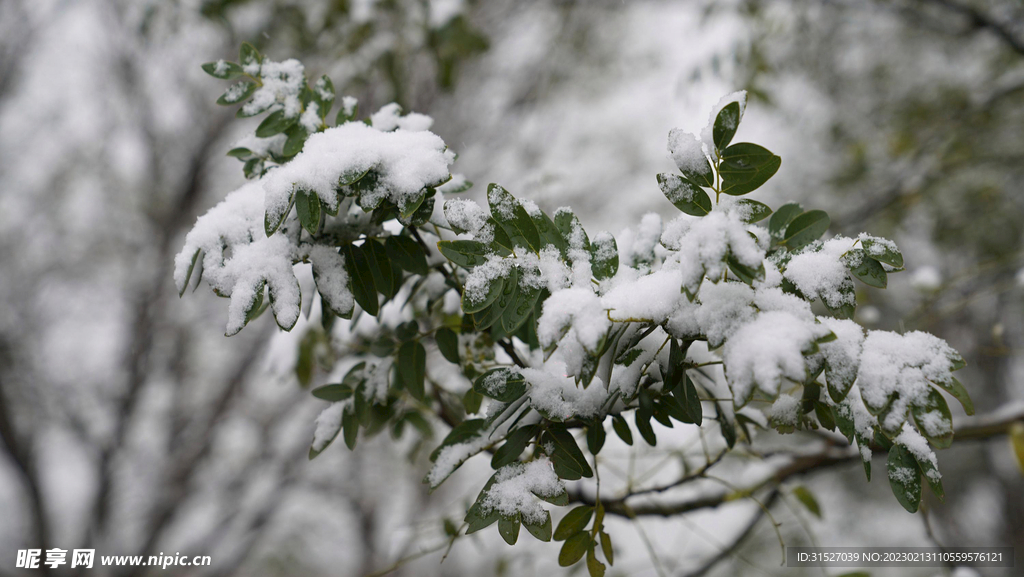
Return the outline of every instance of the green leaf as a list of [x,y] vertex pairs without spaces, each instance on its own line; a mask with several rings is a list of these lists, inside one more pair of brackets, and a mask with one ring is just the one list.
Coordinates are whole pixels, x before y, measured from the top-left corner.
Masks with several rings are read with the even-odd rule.
[[302,227],[308,231],[310,235],[316,235],[318,231],[320,223],[321,207],[319,198],[315,192],[300,189],[295,192],[295,207]]
[[568,245],[557,227],[547,214],[538,209],[537,213],[530,215],[537,229],[539,235],[541,247],[552,245],[556,247],[562,255],[565,255],[568,248]]
[[522,519],[523,526],[525,526],[529,533],[542,542],[549,542],[552,538],[552,524],[549,511],[544,511],[544,520],[539,524],[530,523],[527,519]]
[[586,505],[582,505],[576,507],[571,510],[562,518],[554,532],[553,537],[554,541],[563,541],[584,530],[592,517],[594,512],[594,508]]
[[756,223],[768,217],[772,214],[772,209],[767,205],[758,201],[747,199],[741,199],[736,202],[736,205],[742,207],[747,215],[743,220],[747,223]]
[[720,408],[717,411],[716,419],[719,423],[721,432],[727,444],[730,449],[734,447],[737,440],[737,434],[734,425],[728,419]]
[[358,421],[355,415],[352,411],[344,411],[342,417],[343,436],[345,443],[349,450],[353,450],[355,448],[357,439],[359,426]]
[[289,128],[297,122],[299,116],[286,117],[283,110],[278,110],[269,114],[256,129],[256,136],[260,138],[268,138],[283,132]]
[[565,567],[571,566],[580,560],[592,546],[592,539],[588,532],[579,532],[567,539],[563,545],[559,553],[558,562],[560,566]]
[[485,419],[469,419],[455,426],[430,455],[430,461],[434,462],[445,447],[466,442],[480,436],[481,430],[485,424]]
[[529,425],[515,430],[507,435],[505,443],[495,451],[491,461],[491,465],[493,469],[498,469],[517,460],[536,433],[537,429],[535,425]]
[[[921,434],[926,437],[936,448],[946,448],[950,446],[953,440],[952,417],[949,407],[941,393],[930,386],[923,405],[915,404],[911,406],[911,413]],[[932,428],[937,427],[944,430],[938,431],[929,431],[929,424]],[[945,423],[949,426],[944,428],[940,423]]]
[[929,460],[918,459],[914,457],[921,472],[923,478],[929,486],[933,494],[942,501],[944,501],[944,491],[941,480],[941,476],[938,471],[937,467]]
[[888,454],[887,467],[890,486],[898,502],[910,513],[916,513],[920,503],[922,493],[921,480],[921,474],[916,460],[906,449],[899,445],[893,445]]
[[526,392],[527,384],[524,377],[516,370],[504,367],[489,370],[474,380],[473,387],[478,393],[504,403],[509,403],[518,399]]
[[289,129],[285,131],[287,138],[283,147],[282,152],[283,156],[288,157],[294,156],[301,151],[308,136],[308,131],[297,123],[292,125]]
[[813,514],[820,519],[823,516],[819,505],[813,494],[804,486],[802,485],[797,487],[792,491],[795,498],[801,503]]
[[901,253],[894,245],[889,246],[890,243],[884,243],[872,238],[865,238],[861,241],[861,245],[867,254],[873,259],[897,268],[902,268],[905,264]]
[[645,414],[645,411],[637,410],[635,414],[635,418],[636,426],[642,438],[651,446],[656,446],[657,442],[657,439],[651,424],[651,414],[649,413]]
[[336,95],[333,83],[327,75],[323,75],[314,85],[313,92],[314,98],[318,105],[318,114],[322,120],[326,118],[334,104]]
[[240,56],[239,60],[243,69],[247,69],[251,67],[256,66],[255,70],[249,72],[251,76],[259,76],[260,70],[258,65],[260,65],[262,61],[262,57],[256,48],[251,44],[247,42],[242,42],[240,49]]
[[466,392],[463,397],[463,403],[466,413],[473,414],[478,413],[483,400],[483,396],[476,392],[474,389],[470,388]]
[[243,80],[229,87],[216,101],[217,105],[228,106],[233,105],[248,99],[256,91],[257,87],[255,83],[245,80]]
[[244,159],[255,154],[247,148],[241,147],[236,147],[228,151],[227,156],[228,156],[240,159]]
[[[483,529],[498,521],[501,516],[497,509],[491,508],[486,514],[482,513],[482,507],[479,500],[468,510],[465,521],[468,525],[466,533],[468,535]],[[493,477],[485,487],[485,491],[493,482]]]
[[577,243],[582,250],[589,252],[591,247],[590,241],[586,233],[576,215],[569,208],[561,208],[555,213],[554,225],[564,241],[566,247],[572,248]]
[[799,203],[792,202],[783,205],[777,210],[772,215],[769,221],[769,231],[772,237],[781,237],[788,225],[794,218],[802,213],[803,209]]
[[582,477],[592,478],[593,472],[571,433],[562,425],[552,424],[542,440],[545,446],[549,442],[554,443],[554,453],[551,458],[555,471],[561,478],[569,480],[576,480]]
[[604,444],[606,439],[606,433],[602,422],[598,422],[587,425],[587,439],[588,449],[592,455],[597,455],[600,451]]
[[713,140],[715,145],[718,150],[723,150],[730,143],[738,128],[740,120],[740,106],[738,102],[731,102],[720,110],[715,119],[712,132]]
[[351,397],[353,393],[352,387],[344,384],[328,384],[312,390],[312,396],[326,401],[335,402],[341,401]]
[[703,418],[703,412],[701,402],[693,382],[685,372],[683,372],[681,385],[671,392],[681,407],[685,418],[681,422],[692,424],[701,425]]
[[599,533],[602,551],[609,565],[614,565],[614,555],[611,538],[609,534],[601,530]]
[[887,275],[881,264],[877,261],[868,257],[863,249],[852,249],[847,254],[844,260],[848,263],[848,267],[852,275],[859,280],[872,287],[884,289],[887,285]]
[[828,215],[822,210],[813,210],[801,214],[795,217],[786,228],[781,244],[786,245],[790,251],[795,251],[818,239],[827,230],[831,223]]
[[469,269],[487,262],[486,255],[491,253],[487,246],[477,241],[471,240],[456,240],[452,241],[439,241],[437,244],[440,253],[453,263],[461,267]]
[[596,558],[595,549],[592,545],[588,550],[586,561],[588,572],[590,577],[604,577],[606,569],[605,565]]
[[443,357],[450,362],[456,365],[460,363],[458,341],[458,337],[452,329],[446,327],[442,327],[435,332],[435,340]]
[[507,309],[512,307],[515,303],[519,288],[518,277],[518,267],[512,266],[505,277],[501,280],[501,290],[496,298],[491,305],[491,313],[499,320],[503,317]]
[[613,277],[617,272],[619,264],[619,258],[616,241],[612,235],[608,233],[602,233],[593,239],[591,246],[591,256],[592,272],[595,279],[600,280]]
[[743,264],[730,253],[726,256],[726,262],[729,268],[738,279],[749,285],[753,285],[755,281],[764,280],[765,272],[763,261],[756,270]]
[[761,146],[749,143],[738,143],[728,147],[722,153],[722,159],[718,169],[722,179],[722,193],[736,196],[746,194],[760,187],[778,171],[782,159]]
[[513,546],[517,541],[520,529],[520,517],[518,513],[515,516],[511,517],[500,516],[498,522],[498,527],[499,533],[506,543]]
[[974,415],[975,412],[972,400],[971,400],[967,391],[959,381],[954,377],[950,377],[950,382],[935,382],[934,384],[950,394],[960,402],[964,409],[967,415]]
[[703,216],[711,212],[712,204],[708,194],[697,184],[681,176],[669,173],[657,174],[657,179],[660,189],[669,201],[681,211],[692,216]]
[[242,76],[244,72],[239,64],[232,62],[222,61],[210,62],[202,64],[202,69],[208,74],[216,78],[230,80]]
[[632,434],[625,419],[620,415],[613,415],[612,421],[613,429],[622,441],[631,446],[633,442]]
[[425,276],[429,273],[429,269],[426,258],[426,254],[422,246],[413,239],[407,236],[393,235],[387,238],[385,245],[387,256],[395,262],[402,268],[410,273]]
[[346,269],[349,274],[353,296],[362,309],[372,316],[376,316],[379,311],[379,303],[377,293],[369,263],[362,247],[355,247],[349,244],[343,247],[346,263]]
[[376,290],[389,299],[396,295],[400,287],[400,277],[396,276],[395,271],[388,257],[386,249],[380,241],[372,239],[367,239],[362,246],[363,252],[366,257]]
[[1016,457],[1018,465],[1023,475],[1024,473],[1024,423],[1019,421],[1010,425],[1009,432],[1009,437],[1010,443]]
[[[506,281],[501,277],[497,277],[490,280],[487,286],[487,293],[478,300],[473,300],[473,294],[468,291],[464,292],[461,300],[462,308],[465,313],[476,313],[481,311],[490,306],[502,293]],[[501,317],[499,314],[494,320]]]
[[513,246],[524,246],[538,253],[541,248],[540,235],[533,220],[522,205],[506,190],[499,185],[491,183],[488,187],[488,200],[492,216],[502,227],[509,236]]
[[542,290],[531,287],[525,287],[517,281],[514,301],[510,305],[505,307],[501,317],[502,327],[506,333],[512,334],[528,319],[533,312]]
[[399,350],[397,358],[397,373],[406,391],[419,401],[424,399],[424,391],[426,351],[422,344],[417,341],[410,341],[403,344]]

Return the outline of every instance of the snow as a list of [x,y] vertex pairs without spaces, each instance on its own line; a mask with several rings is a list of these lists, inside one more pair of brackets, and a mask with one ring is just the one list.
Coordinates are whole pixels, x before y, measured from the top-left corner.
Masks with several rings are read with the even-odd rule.
[[693,134],[677,129],[673,129],[669,131],[668,142],[668,150],[673,160],[681,171],[701,174],[710,173],[708,161],[703,149],[702,142]]
[[[293,269],[296,253],[292,241],[282,234],[267,237],[264,231],[263,210],[260,194],[262,180],[247,184],[227,196],[224,200],[198,219],[192,230],[187,234],[184,246],[175,259],[175,282],[179,291],[183,290],[186,278],[193,256],[197,250],[202,250],[202,277],[216,292],[230,297],[229,311],[226,332],[230,335],[237,333],[244,325],[247,311],[258,297],[257,291],[265,281],[273,297],[273,309],[279,324],[285,327],[293,326],[299,315],[300,291]],[[230,246],[230,255],[225,254]]]
[[490,255],[485,263],[474,268],[465,281],[463,294],[467,301],[474,304],[483,301],[486,297],[493,282],[500,277],[508,277],[512,269],[513,259],[507,259],[494,255]]
[[611,325],[600,299],[590,288],[570,288],[554,292],[543,304],[543,311],[538,322],[537,329],[538,340],[542,347],[546,349],[557,343],[568,374],[578,375],[587,353],[595,353]]
[[529,396],[530,405],[549,418],[561,420],[567,420],[573,417],[594,417],[599,415],[608,393],[600,379],[595,377],[590,386],[586,388],[577,386],[563,359],[563,353],[561,349],[553,354],[545,363],[536,358],[530,360],[540,368],[525,368],[520,371],[530,385]]
[[350,96],[342,96],[342,103],[341,107],[344,112],[344,115],[351,118],[355,113],[358,104],[358,100],[354,97]]
[[312,264],[318,291],[332,310],[342,314],[347,314],[353,310],[354,304],[354,298],[349,287],[349,277],[345,267],[345,260],[335,247],[323,245],[315,245],[309,248],[309,258]]
[[921,463],[927,463],[931,465],[931,471],[935,473],[928,476],[935,480],[941,479],[941,475],[937,478],[933,475],[938,474],[936,457],[929,445],[927,440],[907,423],[904,423],[901,431],[894,441],[905,448]]
[[449,199],[444,202],[443,209],[446,220],[450,227],[457,232],[464,232],[473,235],[475,239],[485,243],[492,242],[494,231],[486,222],[490,217],[489,213],[474,201],[462,199]]
[[[293,118],[300,113],[302,106],[300,98],[300,93],[305,82],[304,67],[298,60],[290,59],[280,62],[275,62],[268,59],[264,59],[259,69],[260,79],[262,84],[253,94],[250,101],[243,105],[242,109],[244,113],[251,115],[266,111],[272,112],[278,110],[283,110],[284,115],[289,118]],[[246,73],[253,74],[250,67],[246,67]]]
[[781,394],[775,401],[767,411],[767,415],[770,419],[772,423],[779,425],[796,426],[799,421],[800,400],[795,397],[785,394]]
[[890,397],[898,393],[891,409],[881,424],[887,430],[896,431],[904,419],[908,408],[915,405],[924,406],[932,387],[930,382],[945,383],[953,379],[950,371],[951,359],[956,353],[944,340],[918,330],[904,335],[885,331],[869,331],[863,345],[858,380],[861,395],[866,405],[876,409],[884,407]]
[[834,376],[841,383],[852,383],[856,378],[859,366],[862,345],[865,337],[863,329],[853,321],[822,316],[817,318],[821,324],[833,332],[837,338],[833,341],[819,344],[819,348],[828,366],[828,372],[826,378],[830,379]]
[[726,375],[738,405],[744,405],[755,387],[772,397],[777,396],[783,378],[799,383],[807,379],[804,353],[815,340],[828,333],[824,327],[800,319],[786,312],[767,312],[759,315],[754,321],[744,325],[731,336],[725,346],[723,353]]
[[432,467],[426,476],[427,482],[431,488],[435,488],[442,482],[457,468],[468,459],[494,442],[486,432],[465,442],[448,445],[441,449]]
[[680,299],[685,299],[680,290],[682,277],[679,270],[661,270],[641,277],[634,282],[619,284],[604,295],[601,301],[604,308],[610,309],[612,319],[618,322],[622,322],[628,319],[646,319],[660,324],[668,318],[676,308]]
[[416,198],[423,188],[446,180],[449,176],[448,166],[454,161],[454,153],[447,150],[443,141],[433,133],[400,131],[385,132],[361,123],[350,122],[310,136],[301,152],[288,163],[270,172],[264,182],[267,216],[272,220],[279,218],[288,207],[295,190],[299,188],[314,191],[325,205],[332,209],[338,206],[337,184],[342,175],[358,174],[373,169],[379,176],[377,188],[363,194],[366,200],[387,199],[402,208],[408,200]]
[[483,512],[487,514],[495,510],[505,517],[511,517],[521,513],[523,523],[540,524],[546,520],[545,509],[540,505],[537,496],[554,497],[565,492],[565,487],[555,474],[551,462],[545,456],[527,463],[514,463],[501,468],[496,472],[494,484],[489,488],[481,503]]
[[819,245],[815,242],[791,258],[783,273],[784,278],[792,282],[800,292],[809,298],[820,298],[831,308],[835,309],[845,305],[855,304],[855,294],[848,289],[851,282],[846,261],[844,257],[853,246],[853,240],[842,236],[837,236]]
[[299,124],[306,132],[311,134],[317,132],[323,125],[322,119],[320,118],[319,111],[319,105],[315,102],[309,102],[299,118]]
[[729,205],[718,205],[711,213],[703,217],[680,215],[669,223],[661,237],[663,246],[678,252],[666,260],[665,266],[681,270],[683,287],[694,294],[705,275],[712,280],[720,279],[726,272],[725,257],[730,254],[740,263],[755,269],[762,265],[766,247],[751,237],[747,232],[760,228],[743,222],[740,214]]
[[351,401],[345,401],[332,403],[319,414],[315,421],[315,429],[311,448],[315,451],[322,451],[327,445],[331,441],[336,437],[342,425],[342,416]]

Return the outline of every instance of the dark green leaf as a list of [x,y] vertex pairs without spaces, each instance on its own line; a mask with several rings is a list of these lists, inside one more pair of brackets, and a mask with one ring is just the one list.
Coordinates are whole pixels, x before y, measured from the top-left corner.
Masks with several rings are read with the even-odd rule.
[[381,242],[373,239],[367,239],[362,246],[363,252],[366,257],[376,290],[389,299],[394,297],[400,287],[399,280],[396,276],[391,262],[388,258],[386,249]]
[[719,150],[723,150],[728,146],[736,132],[740,121],[740,106],[738,102],[731,102],[720,110],[716,117],[713,125],[712,134],[715,147]]
[[499,185],[491,183],[488,187],[488,200],[492,216],[502,227],[509,237],[513,246],[522,246],[537,252],[541,249],[540,235],[533,220],[522,205],[506,190]]
[[922,493],[921,480],[921,473],[916,460],[906,449],[899,445],[893,445],[889,451],[887,463],[888,475],[891,488],[898,502],[910,513],[917,513]]
[[419,275],[425,276],[430,272],[423,247],[413,239],[407,236],[391,235],[385,242],[387,256],[408,272]]
[[602,423],[598,422],[599,423],[593,423],[587,426],[587,438],[588,448],[591,454],[596,455],[601,451],[606,439],[606,433]]
[[245,70],[252,76],[258,76],[260,71],[258,65],[262,63],[262,57],[256,48],[251,44],[247,42],[242,42],[240,49],[240,56],[239,60],[242,68],[245,69],[255,66],[255,70]]
[[911,405],[911,412],[919,430],[936,448],[946,448],[950,446],[953,440],[952,417],[949,407],[941,393],[936,389],[929,387],[924,405]]
[[904,260],[902,255],[892,242],[887,243],[880,240],[869,238],[865,238],[860,242],[867,255],[873,259],[897,268],[902,268],[904,265]]
[[747,199],[741,199],[736,202],[737,206],[741,207],[745,214],[744,222],[751,223],[756,223],[768,217],[772,214],[772,209],[767,205],[758,201]]
[[761,186],[776,173],[781,164],[781,159],[759,145],[748,143],[737,143],[723,150],[719,171],[722,178],[722,193],[736,196],[749,193]]
[[781,243],[786,245],[790,251],[795,251],[818,239],[827,230],[831,223],[828,215],[822,210],[812,210],[796,216],[787,226]]
[[498,527],[499,533],[506,543],[513,546],[517,541],[520,529],[520,518],[518,514],[512,517],[499,516]]
[[602,551],[609,565],[614,565],[614,555],[611,538],[609,534],[601,530],[599,533]]
[[776,211],[772,215],[769,221],[769,232],[774,237],[781,237],[788,225],[794,218],[802,213],[803,209],[799,203],[792,202],[783,205]]
[[554,454],[550,456],[557,475],[568,480],[574,480],[584,477],[589,478],[593,476],[593,472],[571,433],[563,425],[551,425],[545,436],[544,444],[554,442]]
[[328,76],[324,75],[315,83],[313,90],[314,98],[318,105],[318,114],[322,120],[326,118],[334,104],[336,95],[333,83]]
[[537,539],[544,542],[549,542],[552,538],[552,524],[549,511],[544,511],[544,520],[538,524],[533,524],[523,518],[523,526]]
[[439,241],[437,244],[440,253],[456,265],[469,269],[487,262],[486,255],[491,252],[485,244],[472,240],[455,240],[453,241]]
[[596,236],[591,243],[592,271],[595,279],[601,280],[615,276],[619,265],[619,258],[616,241],[612,235],[608,233],[601,233]]
[[584,530],[592,517],[594,512],[594,508],[586,505],[582,505],[576,507],[571,510],[562,518],[554,532],[553,537],[554,541],[563,541]]
[[515,430],[506,436],[506,442],[494,452],[491,462],[492,469],[498,469],[517,460],[518,458],[526,448],[536,432],[536,426],[529,425]]
[[415,398],[421,401],[424,397],[425,366],[426,352],[422,344],[417,341],[410,341],[403,344],[399,350],[397,360],[397,372],[405,389]]
[[208,74],[216,78],[230,80],[243,75],[242,67],[236,63],[221,60],[217,62],[210,62],[202,64],[202,69]]
[[359,427],[358,420],[353,412],[346,410],[342,416],[342,424],[344,441],[349,450],[353,450],[356,445]]
[[727,256],[726,261],[730,271],[741,281],[749,285],[753,285],[755,281],[763,280],[765,275],[765,270],[762,262],[756,270],[742,263],[733,255],[730,252]]
[[230,86],[215,102],[220,105],[227,106],[234,105],[247,99],[254,93],[257,88],[256,84],[247,80],[243,80]]
[[571,566],[580,560],[593,545],[590,534],[585,532],[579,532],[567,539],[563,545],[559,553],[558,562],[560,566],[565,567]]
[[642,438],[651,446],[656,446],[657,440],[650,421],[651,421],[652,414],[642,411],[638,409],[635,414],[635,418],[636,426]]
[[283,110],[278,110],[269,114],[256,129],[256,136],[260,138],[268,138],[285,131],[298,121],[298,116],[286,117]]
[[351,245],[345,245],[343,249],[346,261],[346,269],[350,276],[353,296],[362,309],[372,316],[377,316],[379,309],[379,303],[376,288],[368,261],[362,247],[355,247]]
[[510,334],[514,333],[530,316],[533,312],[536,304],[540,295],[541,290],[531,287],[525,287],[517,282],[514,301],[509,305],[504,308],[501,319],[503,329]]
[[633,440],[631,430],[629,429],[628,424],[621,415],[613,415],[612,424],[613,424],[613,428],[617,435],[624,442],[628,445],[633,445]]
[[660,189],[669,201],[681,211],[692,216],[703,216],[711,212],[712,208],[711,200],[705,191],[695,183],[681,176],[669,173],[657,174],[657,179]]
[[435,340],[442,355],[448,361],[455,364],[459,364],[460,360],[459,355],[458,337],[452,329],[446,327],[442,327],[435,332]]
[[569,208],[560,208],[555,214],[554,224],[558,232],[561,236],[566,246],[570,248],[577,246],[581,249],[588,252],[590,251],[591,245],[588,237],[580,222],[574,213]]
[[887,287],[887,275],[881,264],[877,261],[868,257],[863,249],[852,249],[847,254],[845,260],[852,275],[859,280],[870,286],[883,289]]
[[935,382],[934,384],[950,394],[960,402],[964,409],[967,415],[974,415],[975,412],[972,400],[971,400],[967,391],[959,381],[955,377],[951,377],[949,382]]
[[282,152],[283,156],[290,157],[301,151],[308,136],[308,131],[297,122],[285,131],[287,138],[283,147]]
[[316,235],[318,231],[320,223],[321,208],[320,201],[315,192],[298,189],[295,194],[295,206],[301,225],[305,229],[312,235]]
[[473,387],[479,393],[504,403],[508,403],[516,400],[526,393],[527,384],[524,378],[519,372],[509,368],[496,368],[488,371],[474,380]]

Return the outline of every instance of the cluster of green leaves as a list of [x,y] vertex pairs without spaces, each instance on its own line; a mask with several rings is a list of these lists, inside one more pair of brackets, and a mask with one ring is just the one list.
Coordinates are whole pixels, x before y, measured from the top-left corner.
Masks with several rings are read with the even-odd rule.
[[[661,325],[641,319],[615,321],[594,349],[589,349],[575,382],[586,389],[601,368],[622,373],[634,378],[606,396],[599,415],[556,415],[528,404],[530,384],[522,373],[516,346],[550,357],[558,343],[543,350],[536,329],[549,290],[521,282],[542,255],[556,255],[569,270],[579,258],[586,258],[596,285],[616,275],[620,266],[615,238],[604,233],[591,240],[573,212],[561,208],[552,218],[541,209],[529,208],[498,184],[488,186],[487,234],[473,240],[442,240],[441,225],[429,222],[439,183],[425,187],[414,201],[399,207],[381,194],[367,194],[380,185],[373,169],[341,177],[336,187],[338,202],[328,206],[314,193],[298,189],[291,200],[296,222],[317,244],[334,246],[344,257],[350,290],[362,314],[378,317],[382,305],[404,294],[415,318],[393,329],[382,324],[376,336],[356,338],[355,352],[363,357],[340,381],[313,389],[315,398],[346,403],[338,432],[351,450],[360,438],[388,430],[397,438],[411,428],[419,434],[418,448],[433,437],[431,421],[438,417],[452,428],[429,457],[436,461],[446,448],[468,443],[492,453],[491,466],[496,471],[466,511],[467,534],[497,523],[499,534],[510,544],[516,543],[521,525],[538,539],[564,541],[558,562],[567,567],[585,558],[591,577],[602,575],[613,557],[611,539],[604,529],[602,504],[572,509],[553,531],[549,512],[542,523],[527,523],[521,515],[503,516],[483,502],[500,468],[547,457],[559,479],[573,482],[596,474],[573,431],[584,430],[587,453],[597,457],[606,443],[606,420],[623,443],[634,444],[633,432],[624,415],[632,411],[635,430],[648,446],[658,444],[654,422],[671,429],[676,423],[702,425],[705,403],[712,405],[723,438],[730,448],[761,424],[738,412],[731,418],[700,380],[709,378],[701,366],[685,360],[691,344],[708,336],[665,339],[668,355],[647,355],[641,343]],[[684,213],[701,218],[713,212],[710,192],[738,196],[755,191],[776,173],[782,160],[757,144],[731,142],[740,123],[739,103],[726,105],[713,120],[714,160],[657,177],[666,197]],[[892,444],[895,431],[878,429],[872,439],[862,439],[842,406],[853,383],[826,364],[817,346],[837,337],[831,333],[807,348],[808,372],[803,388],[801,419],[796,425],[776,425],[784,432],[798,428],[835,429],[863,446],[880,446],[890,451],[890,466],[919,472],[894,489],[900,502],[916,511],[923,476],[941,497],[942,490],[928,463],[920,463],[905,448]],[[769,218],[770,258],[783,271],[788,260],[801,251],[816,251],[830,222],[826,213],[790,203],[775,211],[759,201],[739,199],[749,224]],[[847,253],[850,275],[873,287],[885,287],[886,274],[902,268],[902,255],[887,245],[866,238]],[[305,386],[313,381],[318,364],[328,369],[335,359],[317,352],[331,345],[328,338],[337,317],[353,318],[354,310],[333,310],[325,298],[321,327],[310,327],[300,342],[296,375]],[[307,137],[306,130],[273,109],[257,128],[257,135],[288,134],[287,156],[250,157],[251,151],[232,150],[232,155],[245,159],[247,176],[267,171],[269,162],[285,163],[299,151]],[[220,79],[244,78],[228,99],[239,104],[255,91],[260,75],[250,73],[263,59],[253,47],[243,44],[240,63],[208,63],[203,69]],[[455,395],[427,377],[426,360],[430,343],[474,384],[464,395]],[[461,301],[461,312],[445,313],[441,294],[418,300],[430,273],[443,275],[446,291],[456,291]],[[334,92],[326,76],[311,89],[303,80],[302,105],[317,102],[323,130]],[[708,281],[753,284],[766,275],[764,265],[754,268],[727,254],[724,261],[733,276]],[[502,272],[487,278],[484,291],[465,291],[465,281],[483,265]],[[958,380],[937,385],[961,400],[970,414],[970,401]],[[948,416],[949,408],[937,390],[919,415],[937,410]],[[431,262],[423,235],[433,235],[446,262]],[[290,210],[265,222],[266,235],[273,235],[292,214]],[[652,253],[627,264],[649,272],[660,257]],[[556,506],[568,506],[568,494],[537,496]],[[359,206],[367,218],[351,220],[342,209]],[[474,418],[486,397],[493,406],[485,418]],[[516,366],[497,360],[495,352],[503,348]],[[400,231],[387,233],[382,224],[397,219]],[[809,302],[791,283],[781,289]],[[335,119],[336,124],[353,120],[343,109]],[[853,308],[831,311],[836,316],[852,317]],[[930,438],[937,446],[948,445],[949,438]],[[888,405],[868,409],[883,417]],[[315,458],[325,445],[309,452]],[[956,370],[963,360],[950,359]],[[711,350],[724,343],[707,342]],[[534,410],[540,418],[525,419]],[[826,387],[832,402],[822,396]]]
[[[239,63],[226,61],[209,62],[202,65],[202,70],[216,78],[226,80],[237,80],[218,98],[217,103],[226,106],[241,105],[235,115],[240,118],[252,117],[268,113],[255,130],[258,138],[269,138],[283,133],[287,137],[281,150],[270,150],[259,152],[242,147],[233,148],[227,154],[243,162],[245,177],[252,179],[262,176],[271,166],[284,164],[301,151],[310,131],[298,120],[311,104],[315,104],[320,121],[314,132],[319,132],[329,127],[328,117],[334,105],[336,97],[333,83],[328,76],[322,75],[311,88],[305,76],[301,80],[301,86],[298,97],[300,106],[294,113],[287,114],[277,101],[268,101],[259,106],[252,106],[252,95],[265,84],[260,73],[264,58],[255,47],[248,43],[243,43],[240,50]],[[343,105],[333,119],[336,125],[355,119],[356,108],[346,109]]]

